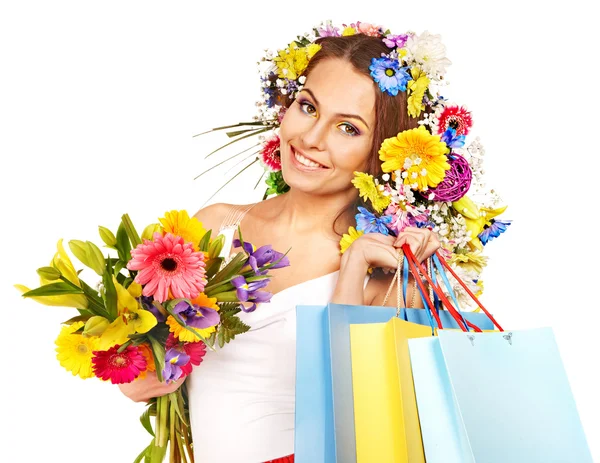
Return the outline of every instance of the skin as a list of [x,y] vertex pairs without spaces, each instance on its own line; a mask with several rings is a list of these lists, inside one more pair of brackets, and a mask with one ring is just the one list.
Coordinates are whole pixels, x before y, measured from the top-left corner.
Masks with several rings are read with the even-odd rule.
[[[275,249],[284,252],[291,248],[288,254],[292,266],[276,270],[276,275],[265,289],[270,292],[277,293],[289,287],[340,270],[339,277],[331,302],[358,305],[381,305],[393,275],[375,272],[363,291],[365,276],[369,268],[396,269],[398,249],[407,242],[418,261],[423,261],[441,246],[433,232],[424,229],[408,228],[397,237],[369,234],[360,236],[341,257],[339,251],[339,237],[333,230],[334,219],[343,208],[357,197],[357,191],[351,183],[354,171],[365,171],[372,144],[375,124],[375,96],[376,86],[371,79],[355,71],[349,63],[336,59],[328,59],[318,64],[308,77],[304,88],[286,113],[280,128],[282,173],[291,190],[287,193],[258,203],[245,216],[241,225],[244,231],[244,239],[258,246],[269,243]],[[159,382],[154,375],[147,375],[146,379],[119,386],[122,392],[136,402],[175,391],[182,381],[168,385]],[[196,216],[207,229],[217,230],[232,206],[227,204],[215,204],[198,211]],[[294,160],[296,152],[324,166],[318,170],[306,172]],[[354,222],[354,212],[349,212],[338,220],[338,230],[347,230]],[[396,306],[395,284],[386,305]],[[413,288],[410,284],[406,300],[411,301]]]

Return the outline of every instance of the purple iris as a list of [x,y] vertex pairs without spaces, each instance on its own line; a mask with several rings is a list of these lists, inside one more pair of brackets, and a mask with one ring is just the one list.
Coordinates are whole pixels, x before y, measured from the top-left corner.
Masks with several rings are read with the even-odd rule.
[[270,280],[269,279],[265,279],[248,283],[243,276],[237,276],[231,281],[237,291],[235,291],[240,302],[253,302],[252,307],[246,308],[242,305],[240,306],[244,312],[253,312],[256,308],[257,303],[269,302],[272,296],[271,293],[264,291],[260,291],[260,289],[265,287]]
[[385,235],[389,235],[389,231],[386,225],[392,222],[393,217],[390,215],[385,215],[381,217],[378,217],[363,207],[357,207],[360,213],[355,216],[357,224],[357,229],[366,233],[380,233]]
[[141,304],[144,309],[152,313],[156,318],[158,323],[162,323],[166,321],[166,316],[158,310],[158,309],[153,303],[153,297],[151,296],[145,297],[147,296],[141,296],[140,301]]
[[390,48],[400,48],[404,47],[407,41],[409,36],[406,34],[402,34],[398,35],[388,34],[383,40],[384,43]]
[[503,221],[491,219],[489,226],[485,225],[483,230],[478,236],[481,241],[484,246],[491,240],[499,236],[506,231],[508,226],[510,225],[511,221]]
[[190,361],[190,357],[185,353],[175,348],[171,348],[166,352],[165,357],[165,365],[162,373],[164,381],[168,384],[173,381],[175,381],[181,377],[182,373],[181,367],[185,365]]
[[202,329],[208,328],[217,325],[220,321],[220,316],[218,312],[211,308],[204,307],[197,305],[192,305],[185,301],[181,301],[174,306],[173,312],[185,325],[193,328]]
[[[265,266],[265,265],[270,264],[269,269],[275,269],[285,267],[290,265],[289,259],[279,252],[272,249],[271,245],[262,246],[255,250],[251,243],[247,242],[244,242],[243,247],[244,251],[249,254],[248,263],[252,268],[256,275],[263,275],[267,273],[267,269],[262,271],[259,269]],[[234,247],[238,247],[242,246],[241,241],[237,239],[233,241]]]
[[396,96],[399,91],[406,91],[406,86],[409,80],[413,79],[407,71],[408,67],[400,67],[400,63],[397,59],[393,59],[386,57],[381,58],[372,58],[369,68],[372,76],[382,92],[386,92],[392,96]]
[[445,143],[450,148],[461,148],[464,147],[466,135],[456,135],[456,129],[452,128],[453,127],[448,127],[441,137],[441,141]]

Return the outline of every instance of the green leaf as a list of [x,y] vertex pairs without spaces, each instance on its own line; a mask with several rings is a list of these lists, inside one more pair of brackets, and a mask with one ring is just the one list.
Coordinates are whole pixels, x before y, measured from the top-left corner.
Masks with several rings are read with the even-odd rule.
[[206,263],[205,271],[207,280],[211,281],[213,277],[219,270],[221,266],[224,259],[220,257],[216,257],[218,258],[213,258],[208,260]]
[[247,258],[246,254],[244,252],[240,252],[222,269],[214,276],[209,285],[205,286],[205,292],[211,288],[213,288],[221,284],[226,280],[230,280],[233,276],[239,272]]
[[140,419],[141,423],[146,430],[154,437],[155,436],[154,431],[152,428],[150,417],[151,415],[150,411],[151,407],[149,405],[140,417]]
[[47,284],[40,287],[26,292],[21,295],[24,297],[47,296],[52,296],[70,294],[84,294],[84,291],[81,289],[69,284],[61,282]]
[[234,180],[246,170],[254,164],[260,160],[257,157],[256,159],[247,165],[239,171],[234,175],[226,182],[214,193],[207,199],[205,201],[203,205],[205,205],[209,202],[224,188],[230,183]]
[[135,228],[128,214],[123,214],[122,217],[122,222],[121,222],[125,229],[130,242],[133,248],[137,247],[140,244],[142,244],[140,237]]
[[151,444],[150,444],[137,456],[133,463],[141,463],[142,459],[147,460],[147,455],[151,446]]
[[91,315],[80,315],[71,318],[61,323],[65,325],[70,325],[77,322],[85,322],[91,318]]
[[113,281],[113,276],[110,267],[107,266],[107,270],[103,273],[102,278],[104,289],[102,296],[106,310],[108,316],[107,317],[111,322],[115,320],[118,316],[117,293],[116,288]]
[[209,248],[211,235],[212,233],[212,229],[206,232],[202,237],[198,245],[199,246],[199,250],[203,252],[207,252]]
[[[206,131],[192,136],[195,137],[218,131],[224,130],[237,127],[250,126],[265,126],[263,121],[252,121],[250,122],[241,122],[236,124],[218,127]],[[274,119],[272,120],[264,121],[269,123],[273,123],[278,122]]]
[[[231,160],[260,145],[261,144],[256,144],[252,146],[233,155],[218,163],[214,165],[202,172],[197,176],[194,178],[196,179],[216,168],[225,163]],[[255,152],[254,151],[253,155],[260,153],[260,150],[259,150]]]
[[217,339],[218,344],[220,348],[223,348],[224,344],[225,346],[224,331],[220,329],[218,332]]
[[147,337],[151,344],[152,351],[155,364],[156,368],[156,373],[159,381],[163,381],[162,372],[164,368],[165,356],[165,348],[160,343],[153,335],[147,334]]
[[117,231],[117,237],[116,235],[117,242],[116,246],[119,257],[119,259],[125,263],[128,263],[131,258],[131,253],[130,255],[131,248],[130,241],[126,230],[122,221]]
[[209,297],[216,298],[218,302],[235,302],[239,300],[239,299],[237,295],[237,290],[230,290],[232,291],[221,292],[216,294],[212,294],[211,292],[210,296],[205,290],[205,294]]
[[61,273],[56,268],[47,266],[49,267],[42,267],[37,269],[36,271],[40,277],[50,281],[57,280],[61,277]]

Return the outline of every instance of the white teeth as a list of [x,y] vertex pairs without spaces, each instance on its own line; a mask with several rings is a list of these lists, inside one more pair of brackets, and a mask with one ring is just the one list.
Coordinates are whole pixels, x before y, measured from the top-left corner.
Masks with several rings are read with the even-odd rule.
[[304,165],[308,167],[324,167],[319,164],[306,158],[298,153],[299,152],[294,151],[295,157],[297,161]]

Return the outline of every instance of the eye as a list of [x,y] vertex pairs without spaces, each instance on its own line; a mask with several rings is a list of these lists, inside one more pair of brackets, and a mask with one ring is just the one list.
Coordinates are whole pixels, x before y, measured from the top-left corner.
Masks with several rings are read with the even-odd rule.
[[317,113],[316,109],[312,104],[307,101],[299,101],[299,104],[302,111],[306,114],[311,116],[315,116]]
[[352,125],[349,123],[343,123],[338,125],[338,126],[342,132],[346,135],[350,136],[354,136],[359,135],[359,131]]

